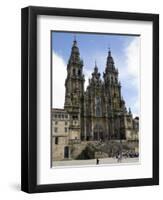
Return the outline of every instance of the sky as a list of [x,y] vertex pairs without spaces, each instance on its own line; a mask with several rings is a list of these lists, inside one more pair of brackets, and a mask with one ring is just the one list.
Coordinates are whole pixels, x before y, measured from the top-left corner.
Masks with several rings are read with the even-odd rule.
[[103,77],[103,73],[105,70],[108,51],[109,47],[113,58],[114,59],[115,67],[118,68],[119,74],[119,80],[122,86],[121,93],[126,103],[126,107],[129,108],[130,107],[132,112],[134,116],[139,116],[139,86],[140,56],[140,36],[132,35],[101,34],[87,33],[58,32],[52,32],[52,69],[53,73],[52,84],[53,92],[52,99],[52,108],[63,108],[64,104],[65,92],[65,87],[64,85],[67,74],[66,69],[69,57],[70,57],[71,49],[73,42],[75,36],[79,48],[80,56],[84,62],[83,72],[85,76],[85,90],[88,84],[88,79],[91,78],[91,74],[94,70],[95,62],[96,61],[99,71],[101,74],[101,78]]

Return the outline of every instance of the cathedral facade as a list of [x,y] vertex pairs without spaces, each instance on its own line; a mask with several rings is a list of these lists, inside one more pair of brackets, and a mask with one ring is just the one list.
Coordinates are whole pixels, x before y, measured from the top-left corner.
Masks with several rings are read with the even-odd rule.
[[[67,158],[74,159],[89,143],[98,142],[104,143],[107,141],[138,141],[139,125],[139,118],[137,117],[133,118],[131,110],[126,108],[125,102],[121,93],[121,84],[118,78],[118,70],[115,66],[114,60],[109,49],[105,68],[102,78],[98,70],[96,62],[89,82],[85,92],[84,88],[85,78],[83,72],[83,61],[80,57],[79,48],[78,49],[76,38],[73,43],[69,60],[67,66],[67,76],[65,82],[65,98],[64,109],[52,109],[52,154],[53,160],[61,160]],[[55,128],[63,128],[67,123],[66,131],[61,131]],[[63,112],[65,117],[67,114],[67,119],[61,117]],[[76,148],[75,154],[72,153],[72,149]],[[59,114],[61,118],[58,118]],[[64,121],[64,123],[60,122]]]

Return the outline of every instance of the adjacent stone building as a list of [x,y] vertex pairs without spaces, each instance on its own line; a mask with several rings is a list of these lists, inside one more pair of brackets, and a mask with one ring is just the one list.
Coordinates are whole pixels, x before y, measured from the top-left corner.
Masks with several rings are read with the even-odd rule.
[[68,145],[70,137],[69,136],[69,122],[70,124],[69,118],[69,114],[63,109],[52,109],[52,116],[51,114],[52,120],[52,152],[56,152],[54,153],[52,153],[52,160],[59,160],[62,158],[69,158],[69,149],[67,145]]
[[76,39],[73,42],[71,53],[67,66],[67,77],[65,81],[65,100],[64,109],[52,109],[52,156],[53,160],[74,159],[78,155],[73,153],[76,147],[78,154],[85,148],[87,144],[99,141],[104,143],[107,141],[122,141],[129,142],[136,141],[137,148],[138,150],[139,117],[133,118],[130,108],[126,108],[125,102],[121,93],[121,84],[118,78],[118,70],[115,66],[113,58],[109,49],[106,61],[106,66],[102,77],[98,70],[96,62],[93,71],[92,76],[87,87],[86,91],[84,91],[84,84],[85,80],[83,72],[83,60],[81,60],[79,50]]

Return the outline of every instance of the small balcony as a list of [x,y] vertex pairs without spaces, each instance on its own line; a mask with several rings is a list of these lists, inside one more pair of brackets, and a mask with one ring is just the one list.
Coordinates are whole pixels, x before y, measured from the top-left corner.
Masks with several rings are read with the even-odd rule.
[[69,143],[70,145],[75,144],[80,144],[81,142],[81,140],[79,139],[69,139]]

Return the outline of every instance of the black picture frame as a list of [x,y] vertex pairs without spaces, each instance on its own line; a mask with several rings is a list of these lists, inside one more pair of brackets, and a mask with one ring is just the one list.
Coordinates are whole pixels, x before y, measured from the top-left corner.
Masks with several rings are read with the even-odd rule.
[[[69,9],[63,8],[38,7],[32,6],[22,9],[21,16],[21,78],[22,76],[21,83],[21,190],[30,193],[64,191],[73,190],[96,189],[104,188],[127,187],[136,186],[159,185],[159,14],[132,13],[124,12],[103,11],[95,10]],[[96,18],[111,19],[136,20],[141,21],[151,21],[153,24],[153,109],[153,178],[146,178],[122,180],[105,181],[85,182],[39,185],[37,183],[37,15],[49,15],[63,16]]]

